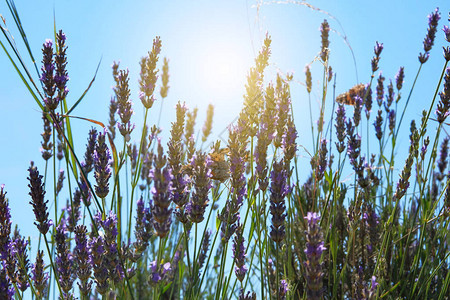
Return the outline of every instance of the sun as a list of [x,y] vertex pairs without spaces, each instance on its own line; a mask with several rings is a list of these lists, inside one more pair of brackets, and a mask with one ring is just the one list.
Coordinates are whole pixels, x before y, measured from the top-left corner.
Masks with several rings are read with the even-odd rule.
[[246,55],[244,47],[229,40],[227,41],[211,41],[205,45],[204,49],[202,50],[200,63],[198,71],[201,79],[207,89],[212,90],[218,93],[227,93],[230,91],[244,88],[246,77],[248,71],[249,61],[248,55]]

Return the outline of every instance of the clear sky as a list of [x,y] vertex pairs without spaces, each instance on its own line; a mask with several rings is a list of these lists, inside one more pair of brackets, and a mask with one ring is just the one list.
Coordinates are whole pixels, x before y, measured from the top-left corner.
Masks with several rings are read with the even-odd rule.
[[[308,100],[304,85],[304,67],[313,61],[320,49],[320,24],[326,17],[332,29],[330,36],[330,64],[337,75],[336,94],[343,92],[355,84],[370,81],[370,62],[376,40],[385,44],[379,68],[387,79],[394,78],[400,66],[405,66],[404,94],[408,91],[419,66],[417,56],[423,49],[422,43],[427,27],[427,15],[439,6],[442,16],[435,44],[429,60],[424,66],[408,110],[408,118],[420,118],[420,111],[428,107],[444,64],[441,46],[446,45],[441,28],[449,23],[450,1],[313,1],[309,3],[321,10],[314,10],[290,1],[235,1],[45,1],[15,1],[36,60],[41,61],[41,47],[46,38],[53,38],[53,21],[55,16],[56,28],[64,31],[67,35],[69,86],[68,103],[74,103],[88,85],[100,60],[101,64],[92,88],[73,114],[107,122],[108,114],[107,107],[112,93],[111,63],[121,61],[121,68],[129,68],[135,113],[133,120],[139,129],[143,119],[141,104],[138,98],[139,59],[150,50],[154,36],[160,36],[162,41],[161,57],[169,58],[170,90],[164,104],[161,123],[167,135],[175,115],[174,106],[178,100],[185,101],[189,108],[199,107],[199,117],[197,129],[201,129],[208,103],[215,105],[215,112],[212,138],[217,138],[219,134],[237,115],[242,106],[246,75],[267,31],[272,37],[272,53],[266,79],[274,81],[276,72],[291,72],[295,75],[291,88],[295,118],[299,133],[299,143],[311,150],[309,125]],[[42,124],[40,110],[29,94],[4,53],[0,54],[1,79],[0,84],[0,184],[5,184],[10,202],[14,224],[19,222],[23,234],[37,236],[35,228],[31,228],[34,217],[29,201],[26,176],[30,160],[34,161],[41,170],[44,166],[40,151]],[[318,61],[312,65],[313,87],[313,105],[316,119],[321,86],[322,68]],[[83,121],[73,120],[72,125],[76,131],[77,149],[83,152],[88,130],[91,125]],[[3,1],[0,10],[25,57],[27,56],[6,5]],[[156,121],[160,105],[159,101],[151,111],[150,120]],[[309,169],[309,160],[305,151],[299,151],[305,165]],[[328,103],[331,107],[333,91],[330,87]],[[399,160],[395,168],[401,168],[404,162]],[[399,142],[408,143],[406,134]],[[353,51],[357,68],[354,64],[350,46]]]

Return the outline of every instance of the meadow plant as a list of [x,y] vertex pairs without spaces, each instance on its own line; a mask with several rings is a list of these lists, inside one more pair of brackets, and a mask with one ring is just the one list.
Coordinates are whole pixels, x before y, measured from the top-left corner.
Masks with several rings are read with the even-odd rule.
[[[83,98],[75,102],[68,94],[69,77],[67,69],[70,40],[62,31],[55,32],[56,42],[45,40],[39,76],[41,86],[36,86],[29,72],[16,68],[43,113],[42,161],[31,162],[28,172],[30,202],[39,236],[38,244],[11,230],[12,220],[5,185],[0,190],[0,298],[73,299],[283,299],[448,299],[450,280],[449,264],[450,178],[448,158],[449,137],[445,130],[450,108],[450,46],[444,46],[443,69],[435,95],[419,120],[410,121],[409,147],[397,145],[400,128],[422,67],[432,54],[432,46],[444,39],[450,43],[449,23],[439,32],[440,11],[436,9],[428,17],[428,29],[419,58],[420,66],[406,101],[400,101],[408,68],[401,66],[394,79],[382,75],[383,44],[376,41],[372,61],[367,63],[371,76],[365,82],[338,97],[338,103],[330,96],[328,83],[335,77],[330,62],[330,24],[325,19],[320,26],[321,48],[312,63],[323,65],[322,97],[318,117],[310,111],[313,146],[308,152],[311,165],[301,165],[298,160],[303,132],[296,128],[295,102],[289,90],[294,75],[278,73],[272,80],[264,74],[270,58],[272,38],[267,34],[248,74],[242,110],[234,123],[229,125],[226,146],[220,147],[220,141],[211,142],[211,151],[203,147],[212,139],[214,107],[209,104],[202,132],[195,131],[198,110],[178,101],[167,144],[159,123],[147,124],[156,102],[169,100],[169,61],[166,57],[158,69],[163,40],[156,36],[150,51],[140,60],[139,103],[131,102],[130,72],[114,62],[112,66],[114,93],[109,104],[107,122],[81,118],[92,123],[84,152],[78,151],[84,142],[74,139],[72,113]],[[313,79],[311,64],[305,67],[305,86],[311,103]],[[145,112],[144,124],[137,124],[132,116],[139,104]],[[401,171],[393,167],[400,151],[406,159]],[[24,64],[18,52],[4,48],[7,53]],[[65,207],[58,206],[58,198],[66,198]],[[1,27],[11,46],[13,38]],[[300,174],[310,177],[302,183]]]

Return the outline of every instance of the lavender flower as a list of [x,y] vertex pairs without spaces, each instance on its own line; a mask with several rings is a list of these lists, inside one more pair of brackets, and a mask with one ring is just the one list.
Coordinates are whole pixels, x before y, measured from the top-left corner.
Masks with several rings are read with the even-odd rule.
[[1,185],[0,188],[0,259],[4,260],[6,258],[10,240],[11,228],[11,217],[9,205],[6,196],[6,192],[4,192],[4,185]]
[[201,248],[198,261],[199,269],[200,270],[201,270],[204,264],[207,257],[207,253],[209,249],[211,235],[211,231],[210,230],[206,230],[205,234],[203,239]]
[[97,137],[97,143],[95,147],[94,156],[94,162],[95,172],[94,176],[96,180],[95,191],[98,197],[104,198],[108,195],[109,191],[109,185],[108,181],[111,176],[110,161],[111,158],[109,150],[105,141],[106,132],[104,133],[99,133]]
[[437,30],[438,22],[440,19],[440,15],[438,7],[437,9],[436,7],[435,11],[428,15],[428,25],[427,34],[425,38],[423,43],[424,45],[424,54],[420,53],[419,58],[420,63],[423,64],[428,60],[429,56],[429,52],[431,49],[434,43],[435,35]]
[[63,220],[57,227],[55,235],[56,251],[56,263],[58,275],[58,280],[62,291],[67,295],[72,288],[73,283],[76,278],[74,272],[74,267],[72,254],[70,252],[70,248],[66,240],[66,226]]
[[322,23],[320,27],[321,37],[322,46],[321,47],[321,51],[320,55],[323,62],[325,62],[328,60],[329,52],[329,34],[330,28],[328,23],[326,19],[322,22]]
[[43,258],[44,254],[42,250],[41,250],[37,252],[36,261],[36,263],[32,265],[31,274],[31,279],[33,280],[35,293],[38,299],[42,299],[46,293],[47,283],[49,276],[47,272],[44,272],[45,268]]
[[447,167],[448,161],[448,152],[449,136],[445,137],[442,143],[441,144],[441,149],[438,162],[437,164],[439,171],[440,172],[437,174],[437,178],[440,182],[444,179],[445,175],[445,171]]
[[388,116],[388,126],[391,133],[392,134],[393,134],[395,127],[396,120],[396,116],[395,109],[394,111],[393,109],[389,111]]
[[373,57],[371,63],[372,67],[372,71],[373,73],[377,71],[379,67],[378,66],[378,65],[380,58],[381,53],[383,49],[383,45],[382,43],[378,43],[378,41],[377,40],[375,47],[374,46],[374,51],[375,57]]
[[44,200],[45,193],[44,188],[44,184],[42,181],[43,176],[39,174],[37,169],[31,161],[31,165],[28,170],[29,172],[29,177],[27,178],[31,183],[27,186],[31,189],[29,194],[33,200],[29,203],[33,206],[33,211],[36,218],[36,222],[34,223],[37,227],[41,234],[45,235],[48,231],[50,226],[52,225],[52,221],[48,219],[47,204],[49,202]]
[[27,248],[28,242],[17,232],[14,238],[14,251],[16,255],[17,265],[17,273],[15,281],[19,290],[23,292],[29,287],[28,278],[28,272],[30,267],[29,265],[29,261],[27,253]]
[[158,284],[162,281],[166,280],[168,275],[171,273],[171,266],[170,262],[168,262],[162,265],[157,263],[156,261],[152,261],[150,264],[150,274],[149,283],[152,285],[156,285]]
[[240,291],[238,300],[256,300],[256,293],[254,292],[251,293],[250,291],[246,293],[245,292],[243,288],[241,288]]
[[360,155],[361,139],[359,135],[360,134],[355,133],[355,128],[352,123],[351,119],[349,119],[347,123],[348,143],[347,148],[347,152],[349,156],[350,160],[350,162],[354,168],[356,167],[357,163],[357,159]]
[[117,246],[117,238],[118,234],[117,225],[117,218],[114,212],[110,211],[103,220],[100,212],[94,218],[99,227],[103,229],[104,236],[103,234],[104,257],[103,262],[108,270],[108,277],[114,284],[118,284],[124,277],[124,271],[119,261]]
[[287,123],[289,116],[289,112],[291,101],[289,89],[289,84],[281,79],[282,78],[278,76],[277,80],[277,84],[276,95],[278,99],[277,107],[278,115],[277,113],[276,135],[274,141],[274,145],[278,148],[282,146],[283,133],[285,132],[285,127]]
[[381,129],[383,123],[382,110],[378,110],[378,113],[376,119],[373,124],[375,128],[376,137],[380,142],[383,134],[382,129],[382,127]]
[[321,299],[323,291],[322,288],[322,279],[323,275],[322,270],[322,264],[320,263],[320,259],[323,251],[326,250],[322,237],[321,229],[318,223],[320,220],[320,216],[316,213],[308,212],[305,218],[307,221],[306,240],[307,242],[305,251],[307,259],[305,263],[307,278],[307,291],[308,299]]
[[52,157],[53,144],[50,142],[50,138],[52,133],[52,128],[50,122],[47,118],[47,115],[44,111],[42,117],[44,124],[44,131],[41,135],[43,139],[41,143],[42,149],[41,151],[43,159],[47,161]]
[[[142,103],[147,110],[152,107],[155,99],[153,94],[156,86],[156,82],[158,78],[156,66],[159,59],[158,56],[161,50],[161,42],[160,37],[157,36],[153,41],[152,51],[148,53],[148,56],[142,58],[140,63],[141,69],[139,84],[140,86],[140,93],[139,97]],[[166,75],[166,79],[168,82],[168,75]],[[167,95],[167,87],[165,95]],[[164,75],[163,76],[163,80],[165,80]],[[163,92],[160,93],[163,95]]]
[[160,94],[163,99],[167,97],[168,92],[169,88],[168,81],[169,83],[169,72],[168,61],[170,61],[166,58],[164,58],[163,66],[162,71],[162,85],[160,90]]
[[284,161],[282,160],[279,162],[273,162],[273,169],[271,173],[270,198],[270,212],[272,216],[272,223],[271,227],[270,236],[273,241],[277,243],[281,243],[285,236],[285,227],[284,223],[286,215],[285,197],[287,196],[290,191],[290,188],[287,183],[287,177],[288,175],[286,170],[284,167]]
[[134,244],[135,251],[132,259],[135,261],[140,258],[142,254],[146,249],[148,247],[149,241],[153,234],[153,231],[150,208],[144,208],[144,202],[142,196],[137,202],[137,212],[135,228],[135,233],[136,241]]
[[67,201],[66,209],[67,213],[67,228],[69,232],[74,232],[76,226],[78,221],[81,217],[80,215],[80,211],[82,192],[77,188],[76,188],[72,199],[72,202]]
[[115,115],[117,111],[118,105],[117,107],[117,102],[114,97],[111,97],[109,108],[109,113],[108,130],[112,139],[115,139],[115,132],[117,121],[115,118]]
[[107,283],[108,276],[108,272],[106,259],[104,245],[104,241],[102,237],[98,236],[99,237],[94,237],[90,240],[89,244],[89,248],[91,255],[90,260],[92,267],[96,285],[96,290],[100,295],[105,295],[109,288],[108,281]]
[[402,88],[404,80],[404,67],[400,67],[400,68],[396,76],[396,86],[398,91],[400,91]]
[[377,93],[377,103],[380,108],[383,102],[384,94],[384,83],[385,77],[383,77],[381,71],[377,80],[377,85],[376,89]]
[[232,248],[234,261],[236,266],[235,267],[235,272],[237,279],[241,282],[243,281],[247,271],[247,267],[245,265],[245,248],[244,244],[245,240],[242,234],[243,229],[241,225],[239,223],[238,226],[236,230]]
[[92,285],[92,281],[90,281],[90,277],[92,272],[92,267],[89,260],[89,253],[87,237],[87,230],[86,226],[82,225],[75,226],[75,242],[76,244],[73,253],[76,266],[76,275],[81,281],[77,283],[80,289],[81,294],[87,297],[90,293]]
[[281,299],[286,299],[287,292],[289,291],[289,287],[287,281],[284,279],[283,278],[280,282],[279,290],[279,294]]
[[189,202],[186,206],[186,212],[190,221],[194,223],[200,223],[204,218],[204,214],[209,200],[208,196],[210,188],[212,187],[211,180],[210,161],[209,157],[205,154],[199,151],[193,158],[191,164],[193,168],[193,182],[195,190],[194,191]]
[[319,181],[323,178],[327,164],[327,155],[328,151],[327,147],[327,143],[326,139],[322,139],[320,142],[320,147],[318,155],[318,159],[316,169],[316,179]]
[[163,148],[160,141],[158,139],[158,154],[154,160],[154,168],[150,172],[150,176],[153,178],[154,186],[151,191],[153,198],[153,203],[151,207],[154,227],[157,235],[161,238],[165,237],[168,233],[170,229],[172,209],[169,209],[171,201],[170,197],[172,190],[172,176],[170,172],[169,166],[166,166],[167,157],[163,155]]
[[173,179],[172,184],[173,192],[171,195],[172,200],[177,206],[181,208],[187,203],[188,199],[187,184],[187,180],[182,171],[183,149],[182,139],[182,135],[184,130],[184,122],[185,116],[187,109],[184,104],[178,102],[176,108],[176,112],[177,118],[176,122],[172,123],[171,136],[168,145],[168,164],[170,168]]
[[56,84],[54,78],[54,73],[55,67],[53,55],[53,43],[51,39],[47,39],[43,45],[42,54],[43,52],[43,59],[42,61],[43,65],[41,69],[42,73],[40,79],[43,85],[45,95],[44,102],[46,106],[50,111],[54,111],[58,105],[58,99],[54,97],[56,90]]
[[441,124],[445,121],[447,117],[450,113],[449,111],[450,107],[450,68],[446,68],[446,73],[444,79],[444,86],[443,91],[439,93],[440,97],[440,100],[437,106],[436,113],[438,122]]
[[267,171],[268,173],[267,158],[267,151],[270,144],[270,139],[268,135],[269,131],[267,121],[263,121],[260,125],[257,134],[256,133],[257,138],[257,142],[254,151],[254,157],[256,164],[255,168],[260,190],[264,192],[267,188],[268,184]]
[[397,186],[396,191],[393,197],[393,201],[400,200],[405,194],[409,186],[409,179],[411,175],[411,171],[413,162],[414,162],[414,158],[418,156],[418,152],[419,134],[415,125],[414,119],[411,124],[411,133],[410,137],[411,143],[409,149],[409,154],[406,160],[405,165],[400,176]]
[[289,166],[290,162],[295,156],[297,151],[297,147],[296,138],[298,137],[294,122],[292,118],[293,117],[288,117],[286,125],[286,130],[284,134],[283,133],[282,149],[283,149],[286,166]]
[[57,47],[58,51],[55,55],[55,72],[54,81],[58,90],[58,102],[63,101],[66,97],[68,93],[68,89],[66,85],[69,79],[69,77],[66,69],[67,63],[67,59],[66,54],[67,46],[65,45],[66,37],[64,33],[60,30],[56,35],[57,41]]
[[354,126],[357,127],[358,127],[359,124],[361,119],[361,113],[363,104],[363,100],[360,95],[356,95],[354,98],[355,102],[353,118]]
[[10,280],[9,280],[5,269],[0,269],[0,298],[3,299],[14,299],[14,295],[15,291],[14,292],[14,287],[12,287]]
[[131,100],[129,99],[130,95],[129,85],[129,81],[128,74],[129,76],[129,71],[120,70],[118,76],[118,82],[114,90],[116,95],[117,103],[118,110],[117,111],[120,118],[121,122],[117,124],[119,130],[121,134],[127,142],[130,140],[130,135],[134,128],[134,124],[132,124],[130,120],[133,113],[132,104]]
[[366,89],[364,91],[365,100],[364,103],[366,118],[368,120],[369,120],[372,107],[372,91],[369,85],[366,85]]
[[341,153],[345,150],[345,146],[344,142],[346,135],[346,118],[344,105],[338,103],[338,107],[336,113],[336,122],[335,126],[336,130],[336,135],[338,140],[339,141],[335,143],[338,152]]
[[88,144],[86,145],[86,149],[84,157],[85,160],[83,164],[82,163],[83,171],[84,171],[86,175],[90,173],[93,168],[94,164],[94,153],[96,144],[97,136],[97,131],[94,127],[89,131]]
[[207,115],[202,131],[203,133],[202,138],[202,142],[205,142],[210,134],[211,134],[212,124],[214,112],[214,106],[211,104],[209,104],[207,110]]
[[65,178],[64,174],[64,170],[60,170],[59,173],[56,187],[55,190],[57,196],[62,189],[63,187],[63,182]]
[[245,167],[245,157],[247,153],[246,144],[242,139],[241,132],[237,126],[233,128],[230,128],[228,142],[228,147],[230,151],[229,156],[230,170],[231,178],[230,182],[231,186],[231,199],[228,199],[223,210],[219,216],[219,218],[222,222],[222,227],[223,241],[227,242],[236,229],[236,223],[239,217],[239,210],[242,205],[244,197],[245,197],[247,192],[246,187],[246,180],[244,175]]

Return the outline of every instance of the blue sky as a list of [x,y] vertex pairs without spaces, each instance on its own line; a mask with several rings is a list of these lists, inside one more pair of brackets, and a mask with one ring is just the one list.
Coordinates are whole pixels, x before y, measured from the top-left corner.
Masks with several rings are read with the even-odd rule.
[[[208,103],[215,105],[215,113],[212,137],[217,138],[219,133],[233,120],[242,106],[245,77],[267,31],[272,37],[272,53],[266,79],[274,81],[276,72],[291,72],[295,75],[291,88],[294,111],[299,133],[299,143],[310,149],[308,99],[304,85],[304,67],[313,61],[320,49],[319,25],[326,17],[332,29],[330,36],[330,64],[337,75],[336,95],[345,91],[355,84],[370,81],[370,62],[376,40],[385,44],[379,68],[386,78],[394,78],[400,66],[405,66],[404,100],[419,66],[417,59],[427,27],[427,15],[439,6],[442,15],[436,41],[429,60],[424,66],[403,127],[407,129],[410,118],[420,119],[420,111],[428,107],[444,64],[441,47],[446,45],[441,28],[447,23],[450,1],[315,1],[309,3],[322,10],[314,10],[300,4],[250,1],[141,1],[129,2],[121,1],[41,1],[16,2],[34,56],[40,61],[40,50],[45,39],[52,38],[54,14],[57,29],[63,29],[67,37],[70,80],[68,102],[73,103],[88,85],[100,60],[101,64],[94,85],[73,114],[107,122],[108,114],[107,106],[112,94],[111,64],[115,61],[121,61],[121,68],[129,68],[135,113],[133,119],[138,129],[142,123],[143,113],[138,96],[139,59],[151,49],[154,36],[161,36],[162,44],[161,57],[169,58],[170,80],[169,94],[164,104],[161,124],[167,134],[175,117],[174,107],[177,101],[185,101],[188,108],[199,107],[199,117],[197,129],[201,129]],[[9,198],[14,223],[21,223],[22,233],[36,237],[36,231],[31,225],[34,218],[29,201],[27,182],[27,169],[32,159],[43,170],[40,148],[42,124],[39,108],[30,96],[3,52],[0,56],[0,67],[3,74],[0,81],[0,129],[2,144],[0,148],[0,184],[4,184]],[[314,112],[317,112],[321,85],[322,67],[318,61],[312,64]],[[90,124],[75,119],[72,124],[76,132],[76,148],[83,152]],[[0,9],[25,58],[25,52],[5,3],[0,3]],[[156,103],[150,114],[150,120],[156,121],[160,103]],[[300,151],[301,159],[309,168],[309,159],[306,152]],[[330,87],[327,105],[331,106],[333,91]],[[399,159],[395,167],[401,168],[404,162]],[[406,133],[400,142],[409,142]],[[350,46],[354,53],[357,69],[354,64]]]

